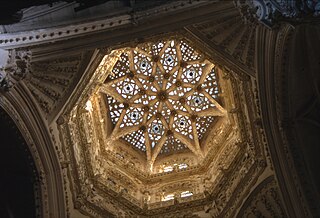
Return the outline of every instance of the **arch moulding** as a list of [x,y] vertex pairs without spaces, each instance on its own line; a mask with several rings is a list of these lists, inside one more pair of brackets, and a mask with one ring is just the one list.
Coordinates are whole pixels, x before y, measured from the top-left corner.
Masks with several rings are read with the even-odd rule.
[[67,215],[68,211],[66,205],[67,198],[65,197],[66,191],[64,184],[64,179],[63,172],[59,163],[57,155],[56,148],[52,139],[44,117],[25,85],[21,80],[7,92],[0,93],[0,105],[8,114],[12,119],[18,128],[26,142],[36,166],[39,185],[39,192],[40,199],[35,199],[40,207],[41,208],[37,208],[39,217],[62,217],[68,217]]

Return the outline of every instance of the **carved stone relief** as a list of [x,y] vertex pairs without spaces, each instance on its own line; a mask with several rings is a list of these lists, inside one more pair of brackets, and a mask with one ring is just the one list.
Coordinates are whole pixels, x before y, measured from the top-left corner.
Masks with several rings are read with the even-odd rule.
[[244,217],[248,218],[253,217],[288,217],[285,210],[284,205],[282,201],[280,196],[280,192],[277,184],[273,177],[269,177],[260,183],[252,192],[244,204],[242,208],[237,217]]
[[43,111],[47,114],[51,113],[57,106],[59,102],[65,95],[69,90],[68,90],[72,85],[76,77],[78,77],[81,72],[79,72],[80,68],[81,61],[83,61],[82,54],[77,55],[48,61],[35,62],[30,65],[30,75],[26,77],[26,84],[32,94],[36,100]]
[[[240,15],[237,9],[231,10],[220,18],[194,25],[186,28],[190,33],[206,43],[210,58],[216,62],[226,87],[220,97],[231,96],[232,100],[223,102],[229,114],[204,140],[204,151],[206,155],[203,161],[178,154],[174,158],[164,157],[156,163],[154,174],[149,174],[144,160],[135,152],[117,141],[109,148],[105,140],[109,133],[106,127],[108,110],[102,111],[103,104],[96,92],[110,72],[108,68],[99,69],[101,74],[81,80],[75,94],[57,121],[59,132],[51,135],[60,134],[62,145],[58,145],[61,156],[61,166],[69,176],[73,203],[81,212],[93,217],[100,217],[116,215],[122,217],[138,216],[145,217],[198,217],[195,213],[200,211],[211,217],[235,217],[235,212],[242,204],[242,200],[248,193],[266,166],[272,164],[262,123],[259,97],[257,91],[257,82],[254,78],[256,50],[256,35],[257,19],[270,27],[277,21],[292,18],[299,22],[301,17],[311,18],[319,15],[319,4],[314,1],[274,1],[270,0],[252,1],[239,0],[235,3],[240,9]],[[81,54],[64,58],[30,63],[30,51],[11,50],[8,64],[0,69],[0,89],[7,91],[23,78],[25,83],[45,114],[53,113],[61,99],[68,97],[67,91],[76,83],[74,78],[81,75],[81,64],[83,60]],[[265,183],[258,193],[253,192],[251,200],[241,212],[244,217],[269,216],[286,217],[279,196],[277,185],[273,180]],[[164,193],[187,190],[193,192],[193,197],[181,198],[176,192],[174,200],[162,201]],[[185,162],[189,168],[181,170],[176,168],[171,172],[163,172],[162,166],[172,165]],[[100,107],[99,111],[88,112],[85,107],[86,102],[94,95],[92,102],[94,110]],[[290,121],[283,120],[282,125],[290,125]],[[89,26],[82,25],[83,29],[79,33],[87,30]],[[62,35],[66,35],[69,30],[64,29]],[[319,109],[319,105],[315,105],[312,110]],[[58,32],[51,36],[46,38],[56,37]],[[116,56],[119,54],[113,53],[109,56]],[[111,48],[103,49],[111,52]],[[95,62],[101,62],[98,57]],[[34,40],[33,36],[27,40]],[[246,20],[241,20],[242,15]]]
[[[233,12],[220,17],[219,19],[208,21],[190,26],[186,28],[191,34],[202,41],[202,43],[216,52],[211,52],[210,56],[222,66],[221,68],[226,68],[226,63],[230,62],[234,63],[228,67],[233,69],[237,74],[245,73],[250,75],[254,75],[253,71],[255,67],[254,65],[255,47],[255,39],[256,31],[255,33],[256,24],[254,23],[246,24],[241,18],[239,13],[235,8]],[[232,65],[237,65],[236,67]]]
[[[106,76],[101,76],[101,69],[106,73],[110,72],[107,68],[98,68],[99,77],[98,81],[91,80],[88,85],[88,91],[93,97],[88,98],[87,94],[83,93],[71,113],[66,116],[68,121],[59,126],[66,152],[71,161],[70,175],[75,188],[74,190],[79,207],[86,213],[88,208],[98,208],[93,210],[106,210],[116,215],[116,211],[107,205],[109,201],[105,196],[111,196],[115,199],[111,203],[114,207],[133,214],[144,216],[156,216],[160,214],[170,216],[183,208],[188,208],[189,214],[205,210],[203,205],[207,205],[206,212],[212,216],[219,216],[232,217],[236,208],[241,202],[241,197],[246,194],[266,166],[265,156],[263,152],[265,144],[261,143],[263,136],[260,128],[253,128],[252,124],[259,116],[256,112],[258,106],[250,99],[254,97],[251,88],[251,81],[230,71],[229,76],[222,78],[223,70],[217,69],[223,83],[222,96],[233,100],[223,102],[228,111],[237,108],[219,123],[216,133],[209,136],[204,142],[207,148],[206,152],[207,156],[202,162],[196,158],[188,163],[186,154],[179,154],[161,159],[160,164],[167,165],[183,161],[190,165],[185,169],[166,172],[156,171],[150,174],[145,168],[144,159],[117,140],[110,145],[104,141],[108,136],[106,125],[108,118],[99,111],[103,108],[99,94],[99,81],[105,80]],[[185,199],[179,195],[184,191],[191,191],[193,195]],[[173,200],[163,200],[166,194],[174,194]],[[115,59],[118,54],[112,54]],[[86,102],[90,101],[89,108]]]
[[19,81],[25,77],[30,71],[31,52],[27,50],[10,50],[8,53],[8,58],[7,62],[4,66],[0,66],[0,90],[7,91],[11,88]]

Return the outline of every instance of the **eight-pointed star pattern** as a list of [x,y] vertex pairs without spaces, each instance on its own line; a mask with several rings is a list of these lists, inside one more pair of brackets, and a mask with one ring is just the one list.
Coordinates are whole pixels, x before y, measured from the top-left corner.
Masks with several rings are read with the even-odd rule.
[[111,118],[114,128],[108,139],[109,143],[122,138],[136,148],[146,153],[148,163],[151,167],[159,154],[169,154],[183,150],[189,149],[198,156],[203,157],[200,144],[201,139],[216,116],[224,116],[227,111],[217,102],[219,90],[214,64],[207,60],[183,40],[170,40],[154,43],[148,43],[132,48],[125,49],[115,64],[110,75],[99,90],[106,95]]

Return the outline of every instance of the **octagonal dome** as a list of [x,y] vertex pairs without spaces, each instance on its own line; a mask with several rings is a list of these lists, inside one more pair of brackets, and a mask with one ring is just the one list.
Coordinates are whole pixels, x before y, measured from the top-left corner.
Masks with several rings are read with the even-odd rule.
[[[255,149],[250,148],[251,134],[250,117],[246,107],[242,106],[247,97],[240,94],[245,88],[239,76],[230,74],[194,46],[187,38],[175,37],[151,39],[146,42],[134,46],[130,43],[113,49],[108,49],[108,54],[104,54],[95,60],[96,66],[91,76],[82,84],[84,88],[67,118],[67,122],[60,127],[73,166],[72,175],[76,197],[76,205],[83,211],[96,217],[108,213],[120,216],[134,216],[138,215],[163,217],[165,213],[173,214],[183,208],[187,211],[190,207],[203,212],[205,206],[212,203],[213,195],[225,199],[230,198],[232,189],[236,189],[238,183],[243,183],[246,173],[257,174],[258,167],[253,159],[258,155],[250,155]],[[247,171],[254,166],[255,170]],[[228,186],[224,185],[229,179]]]

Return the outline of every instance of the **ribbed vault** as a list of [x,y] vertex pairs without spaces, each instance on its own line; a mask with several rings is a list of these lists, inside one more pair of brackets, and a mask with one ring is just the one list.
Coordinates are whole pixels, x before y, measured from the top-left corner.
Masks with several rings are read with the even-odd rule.
[[[279,116],[279,91],[283,87],[299,95],[299,90],[280,84],[282,74],[287,79],[286,66],[290,65],[298,76],[307,62],[296,61],[301,54],[295,50],[303,50],[303,42],[295,46],[287,44],[292,34],[305,32],[282,24],[279,29],[267,29],[253,19],[243,19],[247,8],[243,0],[239,11],[233,1],[189,1],[185,4],[177,1],[170,1],[137,10],[127,11],[110,1],[113,5],[105,5],[109,10],[118,9],[113,16],[103,17],[98,13],[87,23],[87,17],[77,17],[66,22],[43,22],[74,6],[60,2],[52,8],[44,7],[33,17],[34,8],[25,12],[31,18],[7,28],[22,30],[0,35],[0,47],[7,50],[8,59],[0,72],[1,103],[13,102],[16,108],[10,112],[18,123],[28,123],[27,128],[32,130],[32,140],[27,136],[31,146],[49,151],[45,155],[35,158],[36,163],[45,163],[45,171],[41,172],[45,205],[43,211],[45,217],[51,215],[77,217],[85,216],[98,217],[205,217],[270,216],[302,215],[307,213],[299,183],[290,160],[290,154],[282,127],[287,128],[286,135],[293,136],[291,117]],[[319,105],[315,99],[301,113],[298,122],[306,122],[300,127],[317,126],[319,118],[315,115]],[[21,32],[31,24],[45,27],[40,30]],[[308,151],[305,155],[316,160],[310,141]],[[290,60],[286,62],[286,51],[290,46],[294,48]],[[317,96],[317,86],[313,82],[312,95]],[[312,56],[312,66],[317,66],[316,55]],[[306,34],[319,35],[315,29]],[[302,34],[298,35],[296,41],[302,42]],[[300,98],[298,102],[303,102],[309,98]],[[295,80],[300,84],[307,79]],[[17,114],[26,113],[22,119]],[[314,173],[313,177],[317,182],[318,178]],[[92,12],[100,8],[92,8]]]
[[[202,51],[197,48],[197,43],[187,38],[178,35],[169,37],[154,37],[133,47],[116,48],[105,55],[87,85],[87,91],[83,93],[60,129],[72,160],[73,174],[76,192],[83,197],[78,201],[84,211],[90,205],[97,205],[96,196],[101,196],[99,208],[117,214],[134,214],[159,216],[163,213],[173,214],[183,208],[187,212],[200,210],[208,204],[214,196],[220,196],[216,203],[220,205],[219,213],[221,213],[231,200],[240,201],[234,195],[242,195],[248,187],[242,185],[255,181],[256,176],[266,167],[261,147],[256,142],[262,139],[245,121],[251,122],[255,108],[242,106],[249,100],[240,90],[250,91],[250,86],[244,87],[242,78],[232,72],[224,70]],[[119,213],[107,204],[112,198]],[[115,202],[114,196],[119,196]]]
[[[138,47],[122,51],[116,63],[113,67],[110,75],[101,87],[100,91],[106,94],[107,103],[113,129],[107,140],[107,144],[112,144],[115,140],[122,139],[144,153],[151,171],[158,155],[168,155],[187,150],[192,151],[198,158],[203,159],[203,152],[200,145],[200,140],[216,117],[225,115],[226,111],[217,101],[219,93],[218,88],[218,81],[213,64],[206,60],[184,41],[180,40],[170,40],[140,45]],[[99,68],[108,67],[103,64]]]

